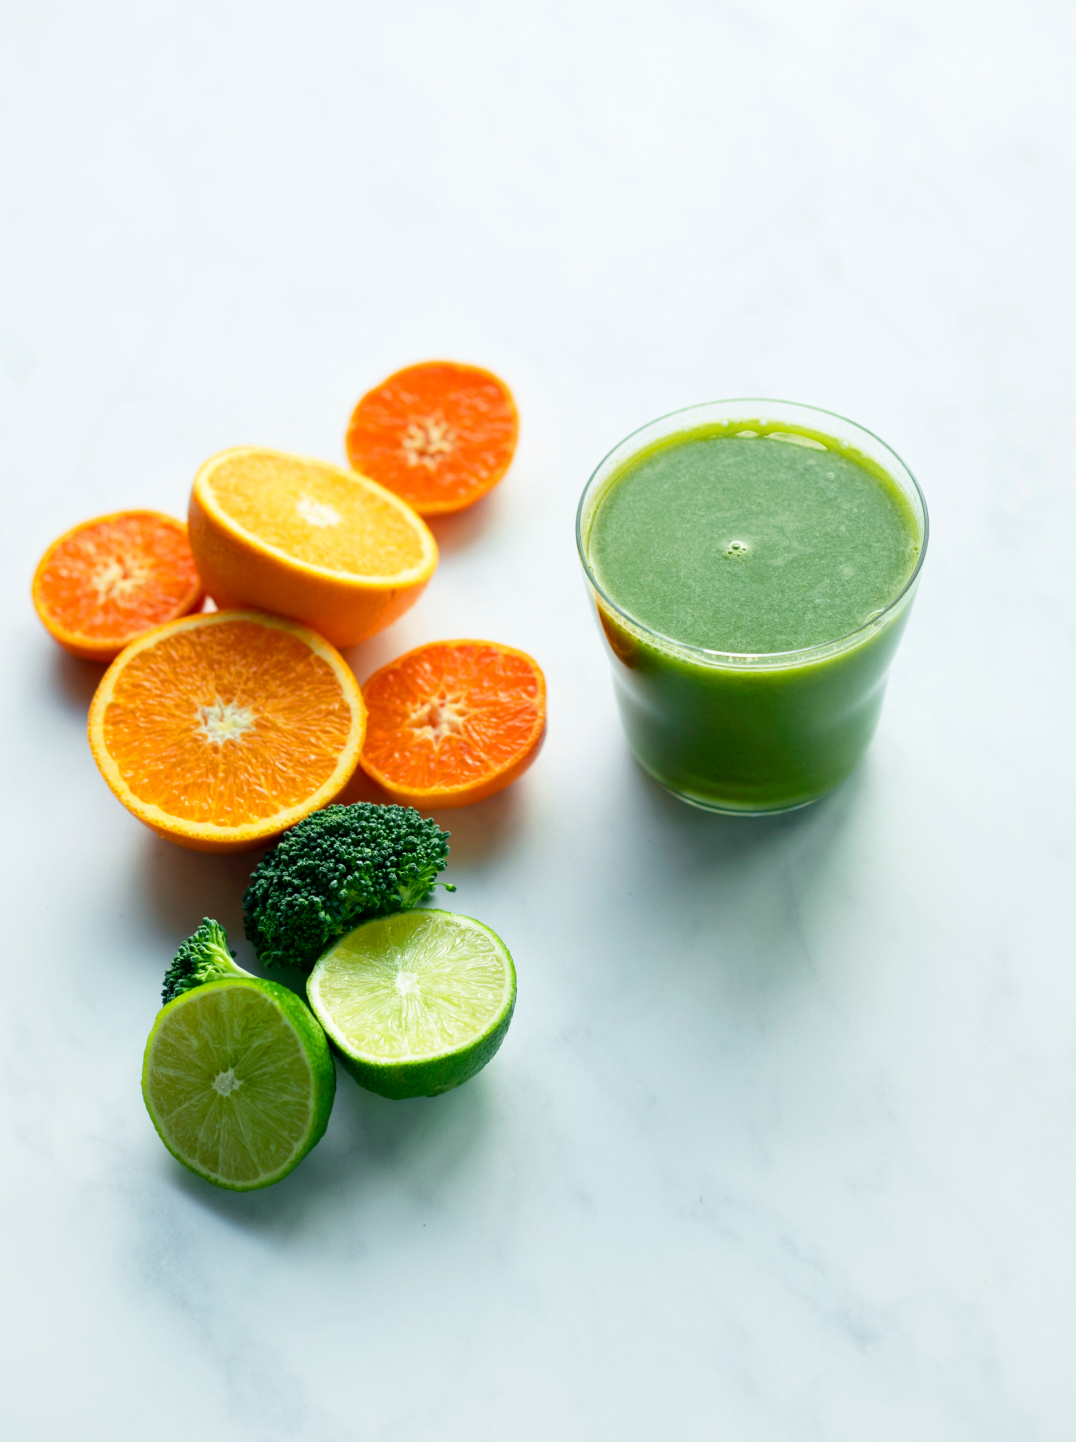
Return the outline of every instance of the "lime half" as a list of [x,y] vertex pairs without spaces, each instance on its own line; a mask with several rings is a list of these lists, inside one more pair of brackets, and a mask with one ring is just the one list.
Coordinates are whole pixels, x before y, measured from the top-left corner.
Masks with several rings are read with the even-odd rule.
[[470,1080],[495,1055],[507,1031],[515,1005],[516,979],[511,956],[497,934],[479,922],[441,909],[405,911],[367,922],[344,936],[321,956],[306,986],[312,1009],[339,1052],[343,1062],[362,1086],[392,1099],[439,1094]]
[[252,978],[230,978],[199,986],[175,998],[160,1011],[146,1046],[142,1085],[147,1110],[165,1146],[184,1166],[219,1187],[242,1191],[268,1186],[289,1173],[324,1134],[335,1094],[335,1068],[325,1036],[301,1000],[281,985]]

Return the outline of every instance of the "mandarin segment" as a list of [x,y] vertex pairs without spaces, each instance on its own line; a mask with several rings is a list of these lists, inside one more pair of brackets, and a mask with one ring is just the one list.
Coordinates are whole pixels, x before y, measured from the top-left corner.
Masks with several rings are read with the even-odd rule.
[[355,768],[365,729],[365,709],[354,678],[334,649],[304,626],[255,613],[224,611],[163,627],[124,652],[108,671],[90,709],[90,737],[96,760],[117,797],[140,819],[180,843],[205,849],[240,850],[259,844],[331,800],[343,789]]
[[152,628],[192,612],[202,601],[202,586],[183,522],[149,509],[114,513],[80,524],[57,539],[43,556],[34,578],[32,596],[39,618],[62,647],[83,658],[104,661],[111,660],[129,643]]
[[416,601],[437,566],[437,546],[427,527],[409,506],[375,482],[326,463],[261,448],[245,447],[223,452],[207,461],[194,480],[189,515],[191,544],[210,595],[223,607],[252,605],[304,621],[337,646],[353,645],[394,621]]
[[545,680],[536,662],[525,653],[492,642],[464,640],[437,643],[416,649],[373,674],[362,688],[369,714],[361,766],[396,801],[439,807],[468,805],[510,785],[532,762],[544,736],[546,717]]
[[428,362],[401,369],[361,398],[351,418],[346,440],[350,464],[408,501],[419,514],[429,516],[457,511],[475,502],[503,477],[513,457],[518,435],[518,415],[510,390],[496,375],[478,367],[449,362]]

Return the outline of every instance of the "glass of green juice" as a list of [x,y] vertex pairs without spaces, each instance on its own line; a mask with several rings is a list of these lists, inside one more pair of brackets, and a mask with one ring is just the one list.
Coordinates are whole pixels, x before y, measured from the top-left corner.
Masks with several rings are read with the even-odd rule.
[[643,768],[677,797],[706,810],[747,815],[779,812],[810,804],[844,779],[862,759],[877,724],[889,668],[910,612],[927,546],[928,510],[916,480],[894,452],[873,434],[841,416],[804,405],[758,398],[701,404],[660,418],[625,438],[599,465],[584,490],[577,516],[577,545],[613,670],[616,696],[630,747]]

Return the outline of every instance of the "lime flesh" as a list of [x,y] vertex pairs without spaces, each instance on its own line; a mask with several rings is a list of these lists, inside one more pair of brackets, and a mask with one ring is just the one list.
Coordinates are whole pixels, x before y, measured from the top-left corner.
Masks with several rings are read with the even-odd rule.
[[234,1190],[251,1190],[272,1184],[290,1172],[324,1134],[335,1093],[335,1071],[325,1036],[300,999],[281,985],[252,978],[230,978],[194,988],[171,1001],[159,1013],[145,1049],[142,1091],[149,1114],[166,1148],[185,1166],[214,1185]]
[[394,1099],[442,1093],[467,1081],[491,1060],[506,1034],[515,1005],[516,981],[511,955],[498,936],[480,922],[445,911],[433,909],[403,912],[369,921],[341,938],[319,959],[306,986],[311,1006],[346,1066],[364,1087]]

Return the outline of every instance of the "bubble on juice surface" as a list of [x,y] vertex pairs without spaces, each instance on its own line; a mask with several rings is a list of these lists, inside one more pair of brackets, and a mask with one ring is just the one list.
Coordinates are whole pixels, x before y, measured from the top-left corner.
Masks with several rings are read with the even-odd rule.
[[737,540],[732,540],[726,548],[725,553],[726,557],[734,559],[739,559],[746,558],[750,549],[747,543]]

